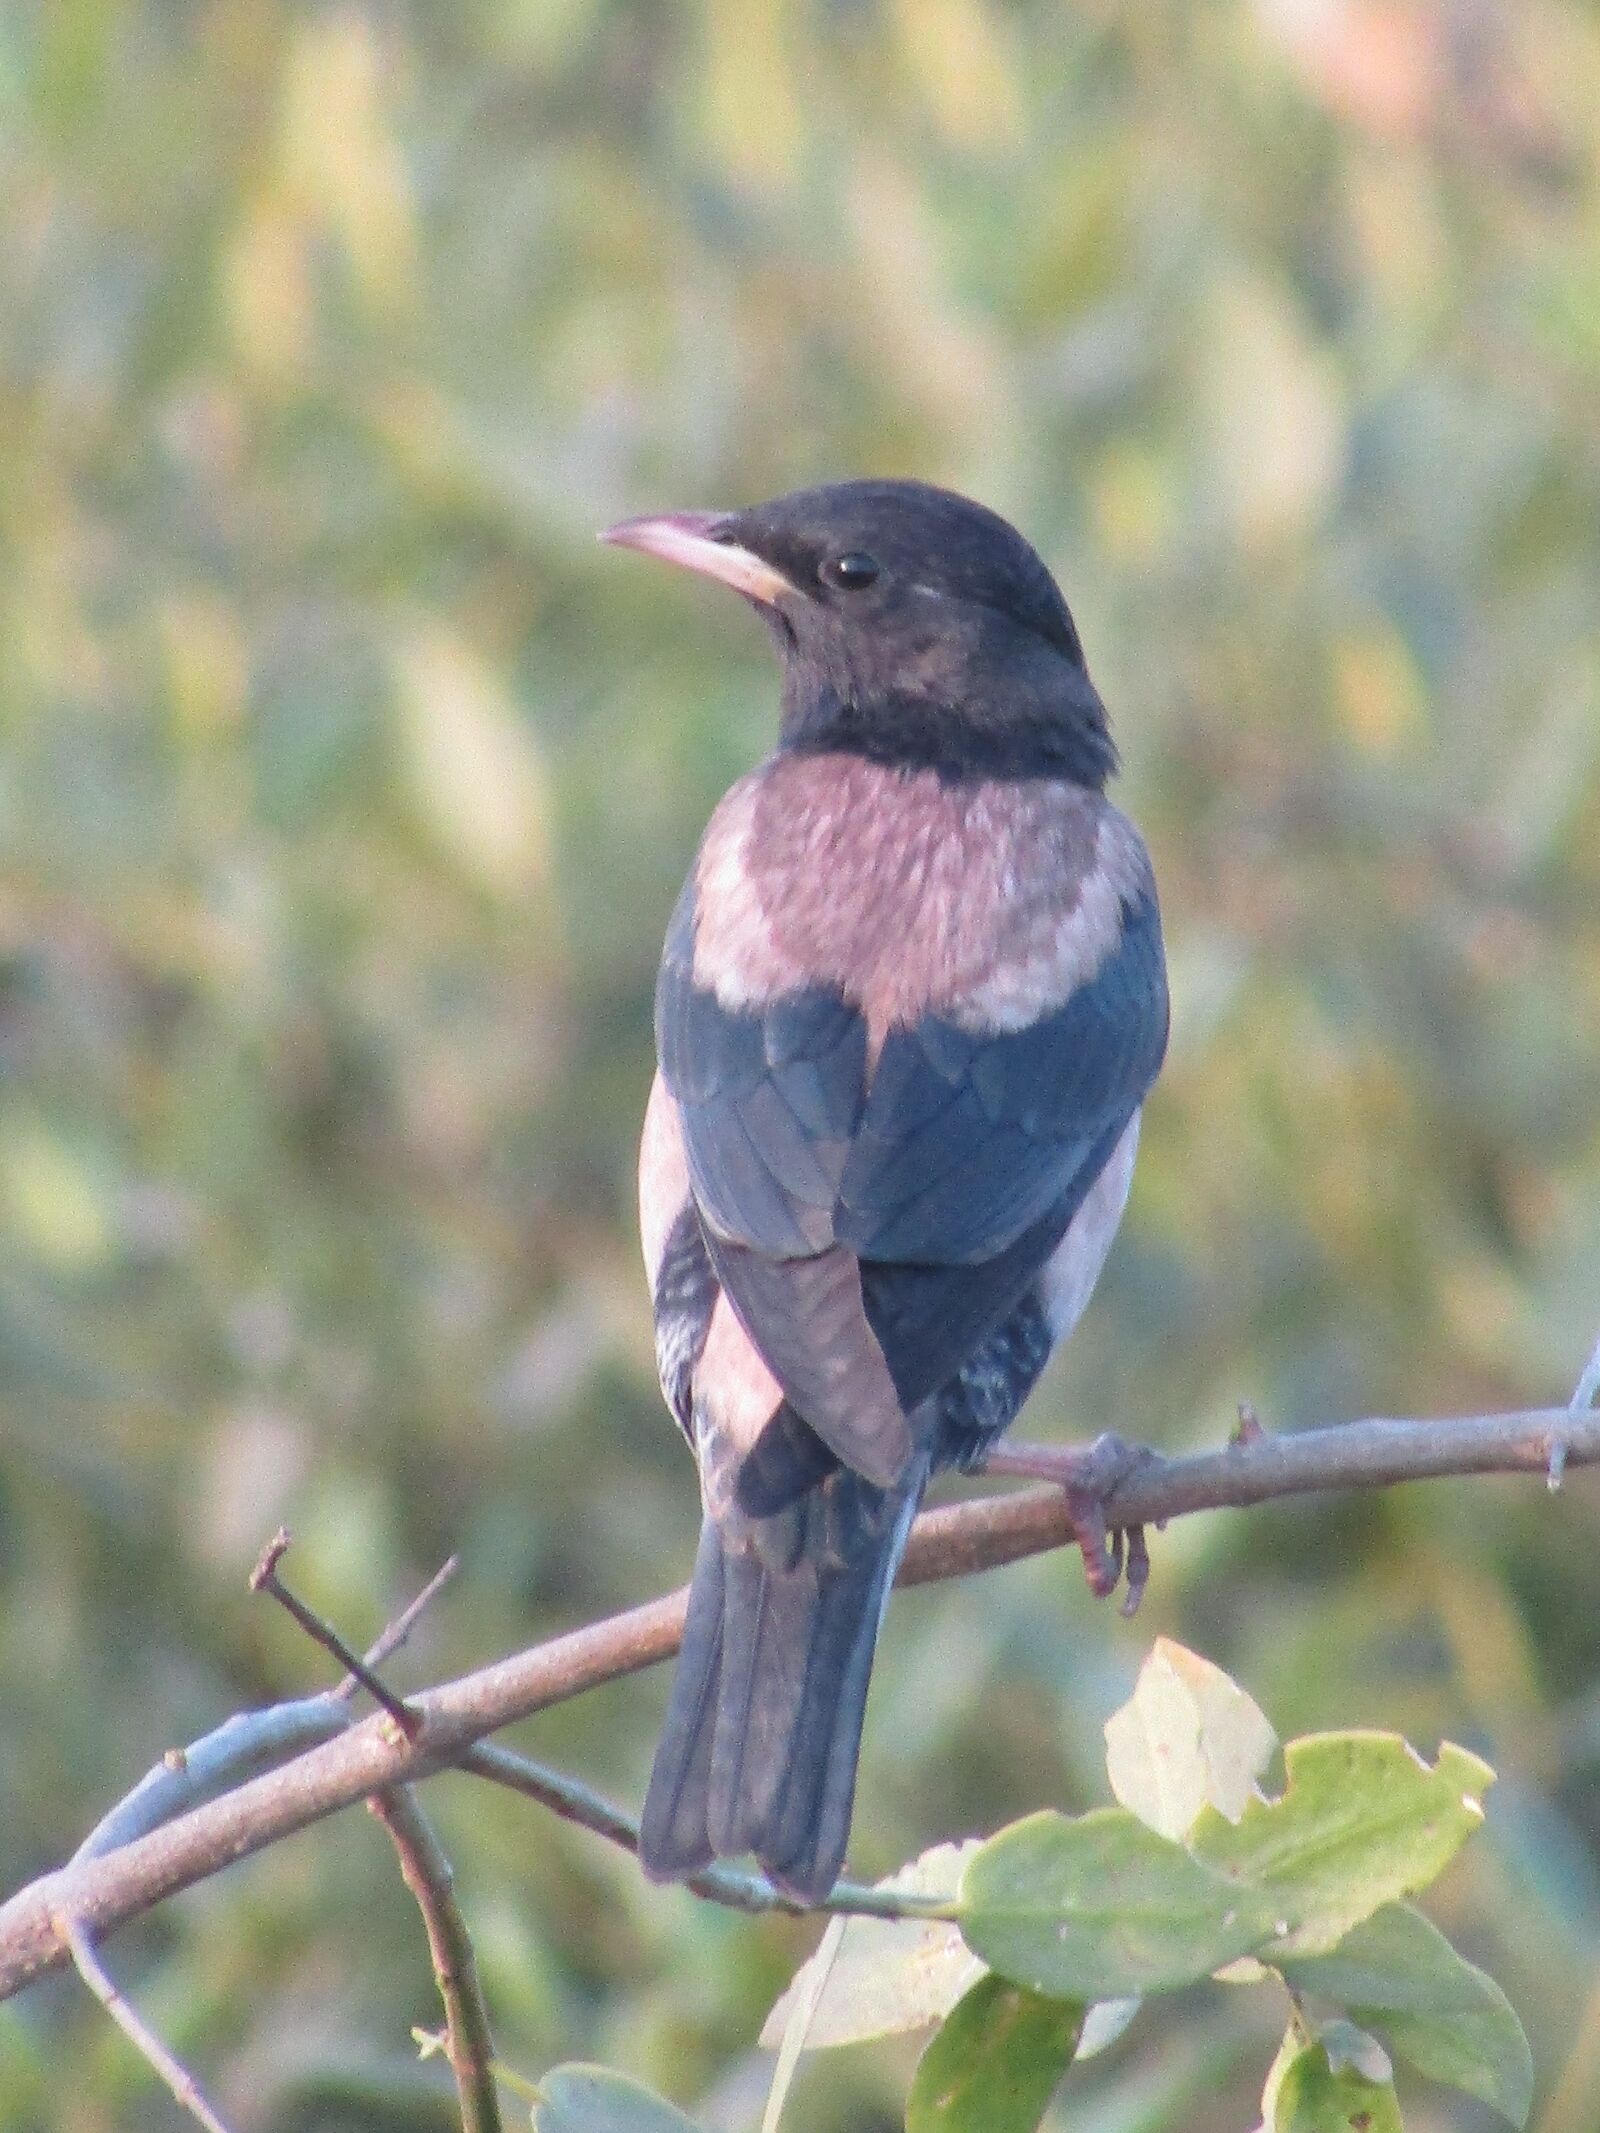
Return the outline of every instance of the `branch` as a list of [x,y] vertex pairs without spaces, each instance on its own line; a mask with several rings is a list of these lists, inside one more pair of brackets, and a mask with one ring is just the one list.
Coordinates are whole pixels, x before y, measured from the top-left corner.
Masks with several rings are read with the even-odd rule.
[[234,1714],[201,1740],[185,1748],[171,1750],[98,1823],[74,1853],[68,1869],[115,1852],[153,1830],[239,1787],[247,1780],[349,1730],[350,1718],[335,1690],[254,1711]]
[[395,1843],[403,1877],[422,1913],[437,1983],[446,2015],[445,2051],[457,2084],[463,2133],[501,2133],[501,2119],[493,2071],[493,2044],[470,1937],[454,1893],[454,1875],[446,1854],[408,1787],[395,1787],[373,1796],[367,1804]]
[[[382,1712],[266,1772],[101,1856],[82,1858],[26,1887],[0,1909],[0,2000],[69,1958],[60,1920],[72,1916],[97,1938],[223,1867],[386,1787],[429,1777],[454,1764],[482,1736],[601,1684],[659,1663],[678,1649],[685,1601],[682,1591],[563,1635],[408,1700],[422,1723],[409,1743]],[[1198,1510],[1245,1506],[1296,1493],[1480,1473],[1548,1473],[1558,1445],[1572,1466],[1600,1462],[1600,1414],[1559,1408],[1439,1421],[1370,1420],[1279,1437],[1263,1433],[1220,1451],[1173,1459],[1154,1454],[1109,1495],[1104,1509],[1111,1528],[1151,1525]],[[917,1520],[900,1581],[909,1584],[971,1574],[1066,1544],[1076,1536],[1061,1490],[1030,1489],[935,1510]],[[102,1826],[126,1827],[121,1807]]]
[[209,2133],[228,2133],[228,2128],[212,2109],[190,2073],[133,2008],[100,1961],[90,1935],[79,1920],[65,1914],[59,1922],[66,1947],[85,1984],[187,2112]]
[[[543,1805],[563,1819],[586,1828],[633,1854],[638,1853],[639,1822],[582,1782],[495,1743],[480,1742],[461,1755],[456,1768],[501,1785]],[[758,1914],[778,1912],[801,1917],[816,1912],[900,1918],[919,1905],[908,1893],[840,1880],[828,1897],[812,1905],[786,1895],[763,1876],[719,1863],[686,1879],[685,1886],[694,1894],[727,1907]]]

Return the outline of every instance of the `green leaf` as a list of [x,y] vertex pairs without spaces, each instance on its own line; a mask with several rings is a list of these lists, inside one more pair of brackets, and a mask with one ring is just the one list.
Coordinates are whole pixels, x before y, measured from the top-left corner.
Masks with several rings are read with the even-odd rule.
[[1336,2071],[1321,2040],[1299,2048],[1288,2039],[1269,2077],[1263,2100],[1264,2133],[1403,2133],[1399,2108],[1392,2082],[1372,2083],[1348,2063]]
[[1318,522],[1339,477],[1344,448],[1343,409],[1337,377],[1309,321],[1287,286],[1254,272],[1232,271],[1217,275],[1195,322],[1196,376],[1191,413],[1207,487],[1246,548],[1306,531]]
[[1257,1945],[1271,1932],[1275,1914],[1251,1891],[1237,1887],[1124,1811],[1107,1809],[1073,1819],[1047,1811],[1013,1825],[983,1845],[965,1869],[960,1896],[961,1928],[969,1946],[996,1970],[1035,1991],[1086,2000],[1173,1989],[1189,1983]]
[[[841,2046],[924,2028],[946,2016],[984,1973],[984,1967],[949,1920],[849,1918],[813,2011],[805,2042],[807,2049]],[[934,1846],[878,1887],[926,1896],[953,1897],[965,1862],[979,1849],[979,1839]],[[810,1986],[821,1948],[800,1969],[768,2016],[759,2042],[771,2050],[781,2044],[792,2008]]]
[[631,2078],[596,2065],[570,2063],[551,2070],[539,2080],[540,2101],[535,2104],[532,2116],[533,2133],[700,2133],[693,2121]]
[[1430,1883],[1482,1820],[1481,1796],[1494,1774],[1479,1758],[1447,1742],[1431,1768],[1399,1735],[1354,1731],[1310,1736],[1287,1745],[1288,1786],[1280,1799],[1254,1799],[1235,1826],[1213,1809],[1205,1810],[1189,1838],[1194,1854],[1272,1905],[1282,1938],[1268,1956],[1327,1953],[1354,1926],[1385,1904]]
[[1529,2047],[1517,2016],[1495,1982],[1459,1955],[1442,1933],[1410,1905],[1393,1904],[1356,1926],[1329,1955],[1283,1960],[1278,1967],[1295,1988],[1343,2004],[1362,2025],[1378,2033],[1392,2053],[1432,2079],[1453,2086],[1488,2103],[1519,2127],[1525,2124],[1532,2102],[1533,2068]]
[[1033,2133],[1077,2047],[1086,2011],[1078,2002],[1044,1997],[990,1974],[969,1990],[922,2056],[913,2081],[906,2109],[906,2133]]
[[44,1124],[24,1117],[8,1120],[0,1134],[0,1211],[8,1231],[52,1271],[71,1276],[103,1263],[115,1248],[115,1221],[108,1183],[86,1151]]
[[1217,1666],[1168,1639],[1158,1638],[1141,1669],[1133,1696],[1105,1725],[1108,1776],[1117,1799],[1160,1835],[1181,1841],[1208,1803],[1233,1822],[1241,1815],[1277,1744],[1274,1731],[1252,1699]]
[[487,890],[509,896],[521,895],[546,877],[550,861],[548,777],[537,744],[500,674],[465,640],[437,623],[420,621],[402,633],[396,645],[396,708],[400,763],[420,814],[442,848]]

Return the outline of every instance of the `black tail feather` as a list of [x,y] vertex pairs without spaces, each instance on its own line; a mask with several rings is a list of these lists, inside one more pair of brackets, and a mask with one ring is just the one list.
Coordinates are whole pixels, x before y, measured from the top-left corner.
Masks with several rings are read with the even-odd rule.
[[848,1838],[863,1717],[874,1649],[889,1588],[927,1478],[927,1459],[920,1456],[893,1490],[880,1490],[850,1472],[835,1472],[777,1517],[756,1520],[735,1513],[720,1526],[708,1517],[703,1527],[682,1654],[645,1805],[639,1856],[657,1878],[679,1878],[716,1857],[752,1851],[774,1881],[804,1900],[818,1901],[836,1881]]
[[721,1670],[724,1602],[723,1550],[715,1526],[707,1519],[702,1529],[671,1700],[655,1760],[641,1824],[640,1857],[647,1872],[660,1879],[680,1879],[707,1866],[715,1855],[707,1831],[706,1807],[713,1728]]
[[890,1589],[922,1489],[922,1482],[900,1502],[868,1565],[853,1624],[841,1618],[839,1639],[817,1638],[795,1730],[797,1738],[816,1745],[813,1753],[791,1755],[777,1814],[767,1829],[762,1861],[775,1881],[814,1902],[829,1892],[840,1873],[850,1829],[863,1720],[878,1632]]

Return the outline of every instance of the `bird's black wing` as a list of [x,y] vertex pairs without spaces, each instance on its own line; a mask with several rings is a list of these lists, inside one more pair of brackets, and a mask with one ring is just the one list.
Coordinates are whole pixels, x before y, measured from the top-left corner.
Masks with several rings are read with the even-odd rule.
[[[1125,904],[1119,937],[1092,977],[1022,1030],[965,1029],[939,1015],[891,1032],[867,1087],[865,1022],[837,990],[813,988],[732,1009],[693,979],[693,885],[674,916],[658,990],[658,1038],[663,1074],[680,1106],[691,1174],[721,1284],[792,1402],[849,1464],[862,1461],[861,1414],[871,1411],[873,1432],[886,1431],[881,1400],[864,1399],[860,1347],[841,1334],[843,1259],[858,1261],[865,1319],[905,1412],[949,1380],[974,1346],[1004,1318],[1054,1249],[1153,1081],[1166,1047],[1167,1003],[1158,909],[1148,889]],[[811,1290],[827,1303],[828,1329],[812,1324]],[[885,1464],[882,1442],[862,1470]]]
[[908,1425],[888,1367],[864,1313],[857,1261],[833,1238],[834,1207],[865,1097],[866,1033],[863,1019],[835,987],[794,990],[748,1008],[729,1008],[694,978],[695,883],[691,875],[669,929],[657,990],[657,1040],[662,1076],[678,1107],[689,1171],[710,1258],[723,1290],[790,1401],[839,1459],[882,1486],[896,1479],[912,1450]]
[[1017,1031],[964,1027],[934,1014],[888,1036],[840,1183],[833,1234],[865,1260],[975,1265],[994,1259],[1049,1213],[1087,1169],[1090,1181],[1152,1081],[1164,1055],[1168,1016],[1160,926],[1154,894],[1146,890],[1124,906],[1118,938],[1095,972],[1063,1001]]
[[933,1016],[889,1037],[841,1183],[835,1234],[860,1255],[867,1313],[907,1410],[945,1385],[1019,1301],[1063,1237],[1149,1090],[1165,1053],[1168,1007],[1158,910],[1149,892],[1125,906],[1119,940],[1094,975],[1056,1009],[1020,1031],[965,1032]]
[[657,986],[656,1037],[662,1075],[679,1108],[695,1198],[712,1231],[779,1259],[801,1258],[834,1244],[834,1207],[865,1099],[867,1038],[864,1020],[835,987],[805,987],[747,1007],[727,1007],[694,977],[695,880],[691,873],[669,927]]

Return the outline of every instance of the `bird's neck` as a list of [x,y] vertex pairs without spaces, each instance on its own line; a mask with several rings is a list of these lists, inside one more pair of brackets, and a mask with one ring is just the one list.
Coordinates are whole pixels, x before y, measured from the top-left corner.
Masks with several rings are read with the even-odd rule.
[[944,703],[924,696],[888,695],[857,703],[825,685],[796,686],[792,674],[786,687],[779,748],[792,753],[856,755],[870,761],[907,770],[933,770],[945,781],[1060,779],[1099,792],[1117,768],[1117,755],[1098,699],[1086,683],[1082,701],[1031,706]]

